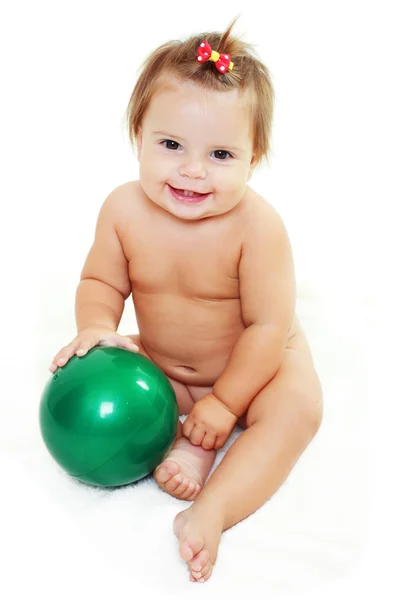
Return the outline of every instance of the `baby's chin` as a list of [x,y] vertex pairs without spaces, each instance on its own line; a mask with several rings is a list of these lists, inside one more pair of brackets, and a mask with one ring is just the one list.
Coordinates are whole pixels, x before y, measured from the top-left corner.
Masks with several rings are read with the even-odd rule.
[[172,206],[168,204],[164,206],[165,210],[174,216],[182,220],[187,221],[194,221],[202,219],[216,215],[212,210],[207,210],[205,207],[181,205],[183,206]]

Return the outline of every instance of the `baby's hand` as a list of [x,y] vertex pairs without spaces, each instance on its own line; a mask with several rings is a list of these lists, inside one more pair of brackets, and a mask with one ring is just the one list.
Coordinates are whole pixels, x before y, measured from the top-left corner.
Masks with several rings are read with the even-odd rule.
[[90,349],[97,345],[106,346],[114,346],[123,348],[135,352],[139,351],[138,345],[134,344],[129,336],[122,336],[116,332],[105,327],[92,327],[81,331],[75,339],[69,344],[61,349],[55,356],[49,369],[53,373],[56,369],[65,365],[74,354],[80,357],[84,356]]
[[191,411],[183,425],[183,435],[194,445],[201,446],[205,449],[219,449],[224,445],[232,431],[238,419],[214,394],[210,393],[203,397],[195,403]]

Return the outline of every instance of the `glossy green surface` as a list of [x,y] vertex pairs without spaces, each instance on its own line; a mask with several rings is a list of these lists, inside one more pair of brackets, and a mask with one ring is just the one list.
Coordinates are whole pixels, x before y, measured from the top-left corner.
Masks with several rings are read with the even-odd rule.
[[39,413],[41,433],[49,452],[62,468],[75,478],[90,484],[104,486],[118,486],[133,482],[151,473],[167,454],[176,435],[178,420],[178,408],[174,391],[167,377],[153,362],[141,355],[116,347],[95,347],[83,357],[74,356],[65,367],[59,368],[51,377],[42,394]]

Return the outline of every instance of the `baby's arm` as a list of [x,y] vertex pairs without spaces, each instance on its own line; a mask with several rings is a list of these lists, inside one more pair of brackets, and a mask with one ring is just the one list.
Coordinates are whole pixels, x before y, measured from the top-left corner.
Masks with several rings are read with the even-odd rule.
[[255,218],[245,235],[239,267],[240,292],[242,315],[246,328],[236,343],[225,369],[214,385],[212,391],[195,403],[183,426],[183,435],[196,445],[201,445],[206,449],[223,447],[239,417],[243,415],[259,391],[273,378],[281,363],[294,315],[295,303],[295,283],[292,253],[286,230],[278,214],[272,208],[268,208],[268,214],[263,213]]
[[128,263],[123,251],[119,237],[117,228],[123,202],[121,188],[116,188],[107,198],[101,208],[97,222],[94,242],[89,252],[83,267],[79,284],[76,292],[75,313],[78,333],[83,330],[95,326],[103,326],[116,331],[122,316],[125,301],[131,293],[131,284],[128,271]]
[[296,298],[294,269],[292,253],[287,233],[282,220],[272,207],[268,207],[268,212],[259,219],[255,219],[244,240],[239,268],[239,275],[242,316],[246,328],[234,347],[226,368],[213,387],[213,394],[238,418],[243,415],[258,392],[273,378],[281,363],[290,328],[293,320]]
[[79,284],[76,292],[75,311],[77,330],[77,336],[57,353],[50,366],[50,371],[54,372],[58,367],[64,366],[73,355],[83,356],[93,347],[100,344],[118,346],[133,351],[139,350],[129,337],[122,336],[116,332],[123,312],[125,300],[131,293],[131,286],[128,270],[128,263],[123,251],[118,234],[118,224],[123,217],[124,195],[124,190],[121,185],[109,195],[103,204],[98,217],[94,241],[84,264]]

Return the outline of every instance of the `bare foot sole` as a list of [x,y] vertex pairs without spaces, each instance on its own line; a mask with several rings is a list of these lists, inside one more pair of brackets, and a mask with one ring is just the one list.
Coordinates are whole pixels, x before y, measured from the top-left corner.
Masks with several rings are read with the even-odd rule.
[[194,500],[201,490],[215,460],[216,450],[205,450],[200,446],[195,446],[186,438],[180,436],[175,442],[165,460],[156,469],[154,473],[154,478],[158,485],[166,492],[172,496],[179,499],[190,501]]
[[210,578],[217,558],[218,548],[222,532],[222,521],[218,517],[215,511],[207,515],[198,513],[195,504],[188,509],[178,514],[175,518],[174,523],[174,531],[179,541],[179,552],[182,559],[187,562],[191,581],[196,582],[203,583]]

